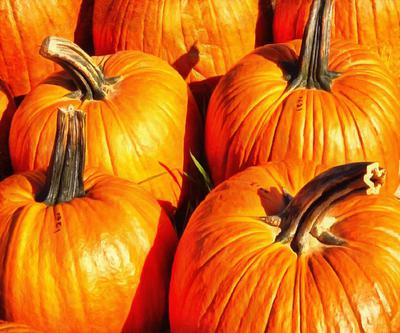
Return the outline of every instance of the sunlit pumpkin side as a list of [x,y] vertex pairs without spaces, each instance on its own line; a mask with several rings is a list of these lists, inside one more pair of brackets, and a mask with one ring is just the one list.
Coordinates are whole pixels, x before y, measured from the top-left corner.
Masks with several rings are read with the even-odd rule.
[[311,160],[317,163],[333,166],[349,162],[371,160],[378,161],[388,172],[386,191],[393,193],[399,184],[400,137],[398,127],[400,123],[400,90],[380,58],[365,48],[349,41],[335,40],[330,44],[330,24],[333,8],[333,0],[315,0],[303,39],[282,44],[272,44],[258,48],[238,62],[220,81],[212,94],[206,117],[205,146],[212,177],[217,184],[249,166],[262,164],[269,161],[292,160]]
[[78,42],[87,42],[88,26],[80,23],[88,20],[89,13],[81,13],[81,4],[85,10],[89,8],[89,0],[54,0],[45,2],[30,0],[7,0],[0,2],[1,21],[0,38],[1,43],[0,54],[0,78],[10,86],[13,96],[25,95],[37,84],[56,69],[55,64],[47,61],[38,54],[42,40],[49,35],[55,35],[73,40],[76,32]]
[[263,166],[250,167],[218,185],[195,210],[179,243],[174,261],[169,301],[171,333],[202,332],[354,332],[400,332],[400,228],[400,202],[392,196],[377,195],[384,181],[385,173],[376,163],[361,162],[342,165],[328,170],[311,162],[270,162]]
[[13,168],[17,172],[48,167],[52,149],[48,143],[54,140],[58,107],[65,107],[71,104],[85,111],[87,115],[88,150],[86,156],[87,167],[99,167],[107,172],[139,183],[157,197],[171,213],[187,195],[187,179],[183,174],[188,171],[191,162],[190,152],[196,155],[201,143],[202,133],[202,121],[195,102],[186,83],[174,69],[159,58],[136,51],[123,51],[107,56],[91,58],[76,45],[66,39],[55,37],[49,37],[42,43],[41,54],[55,62],[61,64],[66,70],[54,74],[42,82],[27,95],[18,109],[12,122],[10,137],[10,151]]
[[85,114],[72,107],[58,110],[58,130],[53,149],[52,162],[47,174],[42,170],[28,171],[10,176],[0,183],[0,296],[1,312],[6,320],[24,323],[45,332],[85,333],[90,332],[108,333],[125,331],[138,333],[162,331],[167,327],[167,304],[171,265],[177,242],[177,237],[171,222],[154,197],[135,183],[97,170],[88,169],[84,173],[85,135]]
[[121,0],[117,1],[109,0],[96,0],[94,5],[93,28],[93,37],[96,55],[100,55],[112,53],[122,50],[139,50],[162,58],[174,66],[184,78],[190,82],[204,80],[215,76],[224,74],[236,61],[256,47],[272,41],[272,7],[269,0],[262,1],[254,0],[232,0],[228,1],[214,0]]

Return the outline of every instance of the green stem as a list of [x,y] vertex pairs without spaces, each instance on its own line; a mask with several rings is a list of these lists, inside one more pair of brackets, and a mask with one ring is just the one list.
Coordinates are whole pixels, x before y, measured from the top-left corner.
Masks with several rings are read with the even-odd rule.
[[306,184],[290,202],[279,216],[271,216],[267,222],[272,221],[274,226],[279,225],[281,231],[276,238],[276,242],[288,243],[296,253],[301,254],[306,247],[308,240],[310,234],[315,237],[322,243],[328,245],[341,245],[345,241],[326,230],[322,230],[319,226],[326,215],[330,208],[346,198],[350,195],[364,193],[368,195],[378,193],[385,179],[386,172],[377,163],[360,162],[342,165],[332,168],[319,175]]
[[304,87],[308,89],[320,89],[330,91],[331,89],[332,80],[340,74],[329,71],[328,66],[330,43],[331,25],[334,0],[314,0],[312,6],[308,21],[304,32],[299,59],[299,63],[297,75],[292,79],[287,88],[289,90]]
[[83,51],[79,46],[64,38],[52,36],[48,36],[42,43],[40,50],[40,54],[44,57],[51,60],[64,68],[72,77],[78,89],[78,95],[85,100],[90,100],[94,99],[99,100],[105,98],[109,90],[111,85],[117,82],[119,78],[106,78],[99,66],[96,65],[90,56]]
[[83,175],[85,160],[85,112],[77,110],[71,105],[67,109],[59,108],[57,118],[57,128],[56,137],[51,160],[47,176],[45,189],[38,201],[44,201],[48,205],[53,205],[64,202],[68,202],[77,197],[85,196],[83,181]]

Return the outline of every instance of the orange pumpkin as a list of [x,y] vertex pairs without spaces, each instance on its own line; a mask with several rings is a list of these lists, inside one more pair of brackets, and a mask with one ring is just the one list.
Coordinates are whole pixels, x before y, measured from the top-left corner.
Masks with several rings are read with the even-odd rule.
[[[353,1],[343,0],[336,0],[335,7],[335,16],[332,26],[332,34],[334,38],[349,40],[353,42],[368,46],[373,50],[378,52],[387,63],[392,72],[394,72],[400,81],[400,71],[399,67],[400,57],[400,8],[397,0],[357,0]],[[279,43],[302,37],[309,13],[312,0],[276,0],[273,22],[274,40]]]
[[[218,185],[197,208],[191,218],[179,243],[174,261],[170,291],[170,317],[172,333],[203,332],[400,332],[400,327],[400,202],[391,196],[377,195],[384,179],[384,172],[374,163],[360,162],[336,167],[314,177],[324,167],[298,162],[271,162],[263,166],[251,167]],[[290,198],[283,189],[295,196]]]
[[262,45],[271,40],[272,20],[271,14],[270,1],[246,0],[188,0],[95,0],[93,23],[93,36],[96,55],[101,55],[129,49],[138,50],[158,56],[172,64],[179,72],[185,78],[190,82],[199,81],[225,73],[234,63],[257,46]]
[[177,240],[177,236],[167,215],[151,195],[132,182],[96,171],[87,171],[84,175],[85,128],[83,112],[71,108],[58,111],[58,126],[51,166],[47,176],[41,170],[22,173],[11,176],[0,183],[0,276],[1,300],[5,319],[28,324],[45,332],[156,332],[165,328],[167,315],[167,300],[170,271]]
[[12,123],[10,137],[10,151],[13,168],[17,172],[47,167],[51,156],[51,146],[47,143],[55,138],[56,108],[71,104],[85,111],[88,118],[88,136],[87,165],[91,167],[99,167],[112,174],[140,183],[149,190],[172,212],[186,194],[186,179],[182,173],[188,171],[190,160],[190,151],[196,154],[200,141],[202,130],[200,116],[195,102],[186,83],[175,70],[159,58],[136,51],[126,51],[107,56],[91,58],[73,43],[61,38],[50,37],[43,44],[41,51],[43,55],[64,66],[70,75],[64,71],[54,74],[40,84],[28,94],[18,109]]
[[205,146],[213,180],[218,183],[246,167],[267,162],[291,159],[309,160],[331,166],[355,161],[376,160],[388,169],[388,185],[385,190],[393,193],[398,185],[398,171],[400,156],[400,137],[398,129],[400,122],[400,90],[378,57],[362,47],[347,41],[333,41],[331,47],[329,34],[332,11],[332,1],[316,0],[303,41],[295,41],[283,44],[272,44],[259,48],[239,61],[220,81],[211,97],[206,120]]
[[[1,47],[0,56],[0,79],[4,81],[9,85],[14,96],[26,95],[35,85],[56,69],[55,64],[51,63],[40,57],[39,52],[40,45],[43,39],[49,35],[55,35],[66,38],[73,39],[76,28],[77,29],[81,3],[89,0],[54,0],[46,2],[27,0],[12,0],[8,1],[1,1],[0,6],[0,11],[2,14],[0,34]],[[84,40],[83,36],[86,32],[86,27],[79,25],[78,36],[79,41]]]
[[9,90],[5,84],[0,80],[0,180],[12,173],[11,172],[11,168],[8,145],[10,126],[12,117],[15,111],[15,106],[14,101]]
[[40,333],[39,331],[35,330],[28,326],[22,324],[4,321],[5,320],[0,320],[0,332],[17,333]]

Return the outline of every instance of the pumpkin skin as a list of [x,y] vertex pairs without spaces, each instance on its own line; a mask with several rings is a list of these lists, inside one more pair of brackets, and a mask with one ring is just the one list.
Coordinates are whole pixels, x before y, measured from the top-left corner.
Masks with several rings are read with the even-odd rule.
[[63,71],[54,74],[40,84],[28,94],[16,112],[12,123],[10,135],[10,151],[13,168],[17,172],[47,167],[51,156],[52,148],[48,143],[54,139],[57,108],[72,105],[78,107],[87,114],[87,124],[88,146],[85,164],[89,167],[99,167],[109,173],[134,181],[153,193],[171,213],[186,194],[186,179],[183,175],[183,171],[187,172],[190,164],[189,152],[196,154],[202,135],[201,119],[195,102],[186,83],[175,70],[162,60],[138,51],[124,51],[104,57],[94,57],[93,61],[97,64],[103,63],[103,71],[106,77],[120,77],[119,81],[109,87],[104,99],[85,99],[81,100],[80,96],[66,96],[76,90],[70,76]]
[[214,0],[210,1],[202,0],[117,0],[95,0],[93,23],[93,36],[95,51],[97,55],[107,54],[126,49],[139,50],[162,58],[174,66],[184,78],[190,82],[199,81],[225,73],[234,63],[257,46],[262,45],[272,40],[271,32],[272,28],[271,6],[269,1],[247,0]]
[[399,202],[391,196],[373,196],[357,195],[347,198],[329,209],[325,217],[331,232],[345,240],[347,244],[338,246],[327,246],[310,237],[310,247],[300,255],[294,252],[289,245],[274,241],[279,229],[257,219],[262,216],[279,214],[286,205],[282,190],[282,186],[292,195],[324,167],[298,162],[271,162],[263,166],[251,167],[239,173],[217,186],[197,208],[190,220],[178,246],[173,266],[170,294],[170,310],[171,332],[334,332],[398,332],[400,328],[400,281]]
[[0,80],[0,180],[11,174],[11,166],[8,145],[11,120],[16,108],[11,94],[7,86]]
[[[387,63],[392,72],[394,72],[400,82],[400,72],[398,64],[400,60],[400,9],[397,2],[392,0],[383,0],[379,1],[369,0],[357,0],[353,1],[341,0],[336,0],[335,5],[335,18],[332,24],[332,34],[333,38],[344,39],[367,46],[373,50],[378,52]],[[273,22],[273,29],[274,41],[278,43],[285,42],[302,37],[304,29],[310,10],[311,0],[298,1],[294,0],[276,0]]]
[[[47,1],[45,5],[42,1],[28,0],[8,0],[1,1],[0,8],[2,15],[0,34],[1,48],[0,55],[0,79],[4,81],[9,85],[14,96],[26,95],[31,89],[34,86],[56,69],[55,64],[48,62],[39,55],[39,49],[43,39],[49,35],[55,35],[64,37],[72,40],[78,25],[78,19],[82,0],[57,0]],[[84,40],[83,36],[87,27],[79,28],[79,40]]]
[[166,327],[169,278],[177,237],[168,216],[152,195],[132,182],[97,171],[88,169],[83,176],[85,147],[84,116],[77,120],[70,117],[79,117],[71,106],[65,111],[58,111],[58,120],[65,114],[63,122],[59,120],[52,161],[48,176],[41,170],[25,172],[11,176],[0,183],[0,280],[2,313],[5,319],[28,324],[35,328],[48,332],[150,332],[161,331]]
[[398,163],[400,156],[398,125],[400,121],[400,90],[379,57],[363,47],[347,41],[333,41],[330,48],[329,71],[340,73],[339,77],[333,79],[330,91],[300,87],[291,89],[287,77],[289,68],[296,68],[299,59],[301,40],[280,44],[273,44],[260,47],[242,59],[222,78],[212,94],[207,113],[205,135],[205,148],[213,180],[218,183],[249,166],[287,159],[312,160],[319,164],[334,166],[342,163],[367,160],[376,160],[388,170],[388,179],[385,191],[394,192],[398,184]]
[[28,326],[22,324],[4,321],[2,320],[0,320],[0,332],[17,333],[40,333],[39,331],[35,330]]

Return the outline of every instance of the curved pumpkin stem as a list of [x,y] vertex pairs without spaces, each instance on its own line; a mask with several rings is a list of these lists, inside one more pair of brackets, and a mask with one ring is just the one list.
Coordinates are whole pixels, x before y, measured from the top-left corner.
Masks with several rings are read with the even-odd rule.
[[78,96],[85,100],[104,99],[111,85],[117,82],[119,78],[106,78],[99,66],[94,63],[91,57],[82,50],[79,46],[64,38],[52,36],[49,36],[43,40],[39,53],[44,57],[62,66],[72,77],[78,88]]
[[295,88],[305,87],[309,89],[322,89],[330,92],[333,77],[334,78],[340,74],[328,70],[329,51],[330,47],[331,24],[334,0],[314,0],[312,6],[308,21],[304,32],[300,54],[298,72],[289,84],[287,90],[297,89]]
[[49,205],[54,205],[58,203],[71,201],[74,198],[84,196],[83,174],[85,161],[85,132],[86,116],[84,112],[76,109],[70,105],[67,109],[59,108],[57,119],[57,129],[54,147],[50,164],[48,171],[45,190],[39,199]]
[[[300,254],[304,250],[310,234],[326,245],[342,245],[344,241],[323,228],[319,227],[330,207],[349,196],[357,193],[378,194],[380,189],[383,184],[385,179],[386,171],[379,167],[378,163],[359,162],[342,165],[332,168],[321,174],[316,177],[304,186],[290,202],[280,216],[274,216],[274,225],[279,224],[281,231],[276,238],[276,242],[289,243],[294,251]],[[277,218],[279,218],[279,223],[277,223]]]

